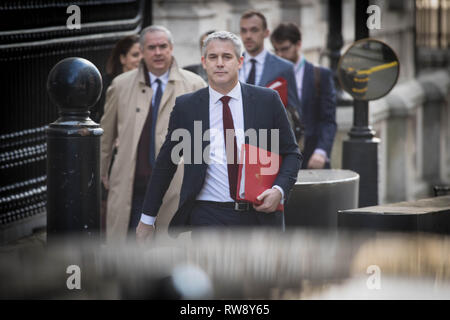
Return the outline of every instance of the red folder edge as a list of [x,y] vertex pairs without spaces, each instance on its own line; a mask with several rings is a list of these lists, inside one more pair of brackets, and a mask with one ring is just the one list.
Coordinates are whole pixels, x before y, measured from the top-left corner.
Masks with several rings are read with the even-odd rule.
[[[248,155],[245,158],[245,164],[243,160],[239,164],[237,185],[236,192],[236,200],[241,201],[249,202],[258,205],[262,204],[262,201],[257,200],[256,197],[260,195],[263,191],[267,189],[271,189],[274,181],[279,171],[279,167],[276,173],[270,176],[272,177],[270,185],[264,186],[264,190],[261,191],[256,194],[255,193],[251,199],[247,198],[247,191],[245,194],[245,198],[240,198],[239,194],[241,181],[242,177],[242,170],[244,165],[246,164],[250,165],[249,160],[248,154],[250,153],[250,147],[258,152],[257,155],[258,164],[250,164],[254,166],[257,165],[260,167],[262,166],[259,164],[259,148],[248,144],[242,144],[241,151],[240,159],[244,159],[244,151]],[[275,211],[284,211],[284,205],[280,203]],[[272,158],[276,154],[269,151],[263,151],[267,153],[267,157]],[[245,188],[246,188],[250,180],[246,174],[245,179]],[[279,166],[281,166],[282,158],[278,155],[279,159]]]
[[278,77],[273,81],[269,83],[266,87],[275,90],[279,93],[281,99],[285,107],[287,106],[288,99],[288,95],[287,80],[282,77]]

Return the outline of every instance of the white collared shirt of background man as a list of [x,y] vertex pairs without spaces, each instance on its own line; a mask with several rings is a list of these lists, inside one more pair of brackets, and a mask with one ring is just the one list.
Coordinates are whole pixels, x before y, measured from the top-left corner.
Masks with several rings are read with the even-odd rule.
[[164,92],[165,88],[166,87],[169,80],[169,69],[167,72],[162,75],[158,77],[152,73],[150,72],[149,72],[151,87],[153,91],[152,101],[152,105],[154,105],[156,94],[156,93],[158,86],[156,79],[158,78],[161,80],[162,92]]
[[267,53],[266,49],[263,49],[257,56],[253,57],[245,51],[244,56],[244,60],[242,68],[240,69],[239,76],[239,80],[244,83],[246,83],[251,69],[252,68],[252,64],[251,59],[255,59],[256,60],[255,69],[256,67],[255,78],[255,85],[259,85],[262,75],[264,67],[264,64]]

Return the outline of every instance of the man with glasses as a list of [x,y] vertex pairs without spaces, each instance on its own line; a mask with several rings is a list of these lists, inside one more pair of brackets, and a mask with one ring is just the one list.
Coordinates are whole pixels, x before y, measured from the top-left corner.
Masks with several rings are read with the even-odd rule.
[[305,127],[303,153],[304,157],[303,168],[314,169],[330,168],[330,157],[336,131],[337,127],[335,118],[336,116],[336,101],[334,84],[332,74],[330,70],[322,67],[316,67],[306,60],[301,51],[301,33],[298,27],[292,23],[280,24],[273,32],[271,36],[271,41],[277,55],[289,60],[295,64],[294,66],[297,88],[297,92],[301,102],[301,111],[303,123]]
[[[101,127],[105,130],[101,140],[101,175],[104,186],[109,190],[107,205],[106,230],[107,240],[125,240],[128,235],[134,236],[136,227],[141,217],[142,205],[148,181],[154,168],[156,159],[167,132],[170,114],[175,104],[175,99],[180,95],[203,88],[207,85],[199,76],[178,67],[173,55],[173,39],[169,30],[162,26],[150,26],[141,31],[140,46],[143,58],[138,69],[124,73],[115,78],[108,90],[106,96],[105,112],[101,120]],[[181,165],[162,203],[158,224],[158,233],[164,236],[167,232],[167,228],[179,198],[179,192],[183,174],[183,168]],[[119,141],[118,151],[109,176],[108,171],[115,139]]]
[[264,47],[264,39],[269,36],[269,32],[266,19],[264,15],[257,11],[248,11],[242,14],[240,21],[240,35],[245,48],[243,66],[239,73],[239,80],[244,83],[267,87],[275,81],[280,78],[284,79],[287,83],[287,103],[285,100],[287,110],[297,139],[301,136],[300,122],[301,118],[299,100],[297,94],[295,77],[292,63],[268,52]]

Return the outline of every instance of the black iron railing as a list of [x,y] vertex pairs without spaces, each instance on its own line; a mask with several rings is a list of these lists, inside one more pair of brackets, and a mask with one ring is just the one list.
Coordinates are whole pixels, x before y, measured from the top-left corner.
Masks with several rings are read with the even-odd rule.
[[450,0],[416,0],[415,16],[416,22],[416,45],[417,49],[416,68],[419,71],[430,68],[444,68],[449,66],[450,56]]
[[[2,88],[0,101],[0,226],[40,213],[45,212],[46,198],[46,152],[45,127],[58,118],[57,107],[51,104],[46,89],[46,83],[49,72],[56,63],[65,58],[75,56],[89,59],[103,73],[105,69],[106,60],[115,42],[125,35],[136,34],[151,20],[151,1],[137,0],[103,0],[53,1],[49,0],[31,1],[8,0],[0,2],[0,81]],[[81,29],[69,30],[66,26],[66,21],[70,14],[66,13],[67,6],[77,4],[81,10]]]

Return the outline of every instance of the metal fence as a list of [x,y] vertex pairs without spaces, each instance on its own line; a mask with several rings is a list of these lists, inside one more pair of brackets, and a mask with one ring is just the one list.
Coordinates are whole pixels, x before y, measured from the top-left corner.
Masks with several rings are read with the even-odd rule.
[[435,48],[447,49],[450,44],[450,0],[416,0],[416,26],[417,44],[420,47]]
[[446,68],[450,66],[450,4],[450,0],[416,0],[415,30],[416,34],[416,69],[417,73],[432,69]]
[[46,200],[46,144],[45,127],[58,118],[57,108],[51,104],[46,89],[46,83],[49,71],[58,62],[66,57],[76,56],[88,59],[103,73],[108,55],[115,42],[123,36],[138,33],[151,19],[150,1],[136,0],[107,0],[93,1],[85,0],[77,1],[81,14],[81,29],[67,29],[66,22],[70,15],[66,11],[69,6],[73,4],[68,1],[54,1],[50,0],[30,1],[11,0],[0,3],[0,82],[2,86],[0,117],[0,231],[11,223],[45,212]]

